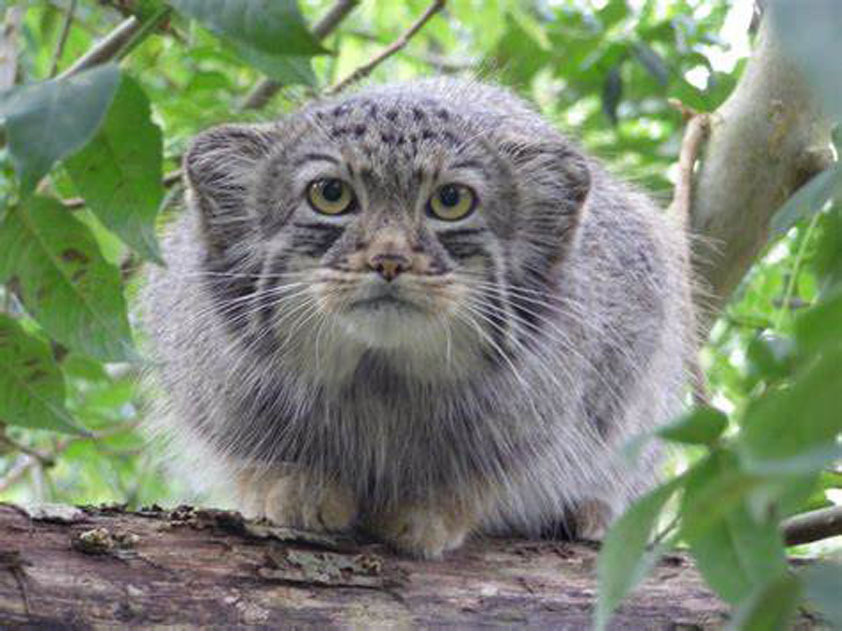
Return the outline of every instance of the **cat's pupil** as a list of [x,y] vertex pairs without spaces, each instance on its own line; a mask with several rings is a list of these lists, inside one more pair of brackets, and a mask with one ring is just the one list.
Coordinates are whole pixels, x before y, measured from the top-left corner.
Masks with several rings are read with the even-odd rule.
[[449,185],[442,188],[439,193],[439,199],[442,204],[447,207],[452,207],[458,205],[460,198],[460,192],[456,186]]
[[336,179],[330,179],[325,181],[322,183],[321,190],[322,195],[328,202],[337,202],[342,198],[343,192],[343,185],[341,181]]

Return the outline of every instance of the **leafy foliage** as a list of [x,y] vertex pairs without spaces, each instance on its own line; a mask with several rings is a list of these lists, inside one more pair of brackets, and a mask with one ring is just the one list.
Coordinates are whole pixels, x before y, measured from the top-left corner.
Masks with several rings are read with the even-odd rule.
[[[136,429],[144,404],[134,386],[143,364],[133,347],[127,303],[136,289],[138,257],[153,265],[160,260],[155,230],[160,211],[179,190],[174,172],[190,136],[213,123],[271,118],[299,105],[302,96],[334,84],[395,39],[427,6],[426,0],[361,3],[321,46],[307,27],[332,6],[330,0],[262,0],[78,1],[64,42],[61,34],[72,4],[55,0],[28,5],[18,34],[21,50],[17,59],[0,59],[0,71],[12,65],[16,82],[0,94],[3,148],[0,152],[0,421],[0,489],[4,499],[142,503],[178,496],[177,481],[164,478],[150,460]],[[840,568],[830,562],[799,573],[788,569],[778,527],[783,516],[828,505],[842,493],[838,440],[842,427],[836,401],[842,385],[842,172],[836,165],[807,184],[777,213],[768,247],[717,321],[702,355],[714,407],[695,409],[657,434],[677,447],[671,467],[679,473],[635,503],[607,536],[598,569],[601,586],[597,614],[599,628],[665,549],[686,544],[711,587],[735,606],[734,629],[782,629],[803,597],[840,629]],[[446,11],[426,24],[403,52],[375,69],[374,82],[462,71],[503,82],[533,100],[547,116],[626,177],[666,202],[682,130],[682,118],[668,102],[673,98],[696,110],[713,111],[728,97],[745,62],[719,36],[746,3],[717,0],[565,1],[449,0]],[[777,0],[785,41],[838,117],[842,101],[834,63],[842,54],[836,35],[842,14],[834,0],[817,0],[809,6]],[[68,76],[49,77],[54,60],[62,72],[124,19],[132,11],[145,26],[113,58],[123,60]],[[242,110],[240,104],[265,74],[286,85],[262,112]],[[11,479],[7,475],[25,465],[32,475]]]

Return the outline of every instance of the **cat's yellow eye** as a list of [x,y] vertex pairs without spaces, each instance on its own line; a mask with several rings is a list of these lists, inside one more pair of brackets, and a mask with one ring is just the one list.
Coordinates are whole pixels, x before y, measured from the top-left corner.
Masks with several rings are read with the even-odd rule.
[[324,178],[312,182],[308,185],[307,198],[312,208],[317,212],[328,215],[339,215],[352,209],[355,198],[351,186],[342,180],[335,178]]
[[465,218],[473,211],[476,204],[476,195],[470,187],[459,184],[447,184],[438,188],[428,202],[428,211],[431,216],[444,221],[455,221]]

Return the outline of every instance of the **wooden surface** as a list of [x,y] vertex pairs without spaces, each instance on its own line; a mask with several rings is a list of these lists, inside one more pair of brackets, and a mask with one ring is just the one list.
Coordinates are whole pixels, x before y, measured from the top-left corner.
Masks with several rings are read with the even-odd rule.
[[[79,631],[137,629],[148,631],[220,630],[327,631],[490,630],[583,631],[589,628],[595,596],[594,568],[597,550],[594,545],[546,541],[477,540],[439,562],[424,562],[395,557],[379,544],[358,544],[245,522],[235,513],[184,508],[126,513],[116,508],[27,510],[0,504],[0,628],[4,631]],[[639,631],[690,631],[722,628],[727,609],[712,596],[684,556],[670,556],[656,568],[653,577],[621,609],[611,628]]]

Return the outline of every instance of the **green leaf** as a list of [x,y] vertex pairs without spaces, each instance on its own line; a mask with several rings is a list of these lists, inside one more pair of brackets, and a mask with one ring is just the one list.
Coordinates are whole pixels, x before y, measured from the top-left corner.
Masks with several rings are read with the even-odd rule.
[[[778,467],[785,471],[787,459],[803,459],[804,454],[815,452],[819,455],[830,453],[836,446],[836,438],[842,430],[842,416],[839,412],[838,393],[842,391],[842,349],[836,348],[826,354],[815,362],[788,388],[771,392],[749,407],[744,418],[738,440],[738,450],[744,467],[748,470],[756,468],[766,471]],[[820,468],[827,463],[818,458],[815,465]]]
[[50,429],[77,434],[82,432],[65,408],[65,386],[61,372],[54,360],[49,345],[44,341],[28,334],[15,320],[0,313],[0,420],[7,424]]
[[652,538],[653,530],[663,507],[666,503],[683,484],[683,478],[676,478],[638,499],[612,526],[605,538],[599,556],[597,566],[599,590],[595,619],[595,631],[604,631],[612,613],[623,599],[645,576],[660,556],[661,549],[648,550],[647,546]]
[[55,162],[84,146],[92,138],[106,114],[119,82],[120,72],[116,65],[105,65],[65,78],[15,88],[0,95],[0,118],[4,119],[8,144],[19,178],[23,195],[31,193],[40,179],[47,173]]
[[317,81],[310,58],[306,56],[292,55],[273,55],[233,41],[232,45],[237,54],[250,64],[263,72],[269,77],[286,85],[301,84],[315,87]]
[[105,120],[92,141],[65,161],[65,165],[74,183],[89,207],[103,223],[144,258],[162,263],[155,233],[155,219],[164,194],[162,182],[162,138],[160,130],[151,120],[149,102],[140,86],[128,76],[124,75]]
[[688,444],[710,445],[717,441],[728,426],[727,416],[718,410],[710,407],[698,407],[674,423],[658,430],[658,435],[670,441]]
[[842,592],[842,564],[837,564],[825,562],[817,562],[803,572],[804,591],[808,601],[820,611],[824,619],[837,631],[842,631],[842,600],[840,596]]
[[[683,538],[687,541],[698,568],[710,586],[727,602],[737,604],[772,577],[780,576],[787,570],[783,542],[776,521],[769,519],[759,521],[751,514],[745,502],[726,502],[728,509],[713,517],[703,512],[712,495],[718,494],[724,480],[729,483],[736,469],[736,459],[732,454],[719,451],[714,453],[689,475],[681,510]],[[692,522],[697,518],[705,522],[702,528]]]
[[272,55],[315,55],[327,52],[308,30],[297,4],[294,0],[171,0],[172,6],[182,13],[201,22],[211,30],[241,44]]
[[58,202],[48,198],[33,196],[24,206],[10,209],[0,229],[0,280],[17,278],[24,306],[53,338],[70,348],[104,360],[128,360],[136,357],[131,344],[130,332],[118,269],[104,261],[89,230]]
[[742,602],[736,611],[732,620],[728,627],[729,631],[781,631],[789,628],[801,597],[801,584],[798,578],[791,574],[782,574],[756,589],[754,593]]
[[785,233],[800,220],[809,218],[821,211],[827,202],[842,191],[842,166],[835,165],[818,174],[793,194],[774,215],[771,222],[770,238],[774,239]]

